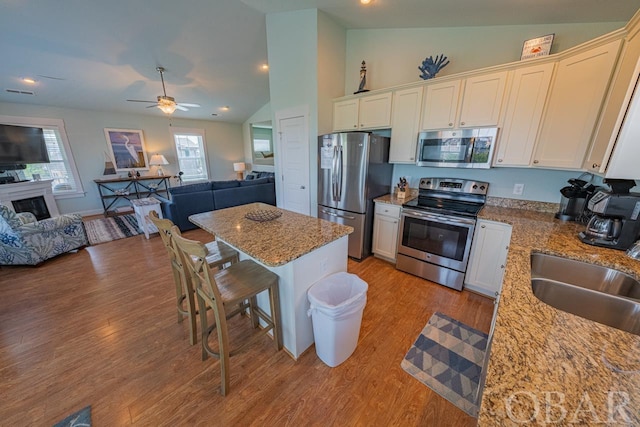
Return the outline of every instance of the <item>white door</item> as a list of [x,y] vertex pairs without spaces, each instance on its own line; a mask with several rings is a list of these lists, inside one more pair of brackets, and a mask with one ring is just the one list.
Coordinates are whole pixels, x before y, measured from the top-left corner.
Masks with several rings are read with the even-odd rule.
[[280,161],[279,162],[278,179],[281,179],[281,192],[278,196],[278,207],[310,216],[309,161],[309,152],[310,146],[307,119],[306,115],[280,114],[276,113]]

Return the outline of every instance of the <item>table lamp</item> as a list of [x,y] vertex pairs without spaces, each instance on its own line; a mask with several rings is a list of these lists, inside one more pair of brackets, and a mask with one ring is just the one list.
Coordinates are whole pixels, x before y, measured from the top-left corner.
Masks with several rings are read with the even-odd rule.
[[168,165],[169,163],[164,156],[165,155],[157,154],[153,154],[149,162],[150,166],[158,166],[157,172],[159,177],[160,176],[164,176],[164,173],[161,166],[164,165]]
[[238,163],[234,163],[233,166],[234,170],[237,174],[237,179],[239,180],[243,180],[243,172],[245,171],[246,167],[244,162],[240,162]]

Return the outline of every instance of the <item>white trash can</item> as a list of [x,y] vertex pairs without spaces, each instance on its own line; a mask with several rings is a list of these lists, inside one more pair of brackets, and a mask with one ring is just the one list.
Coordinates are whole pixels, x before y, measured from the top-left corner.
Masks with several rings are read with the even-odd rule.
[[355,351],[359,335],[363,311],[366,304],[366,293],[369,285],[356,275],[344,272],[340,272],[322,279],[311,286],[308,291],[308,299],[311,305],[307,315],[312,316],[312,321],[316,351],[319,358],[326,364],[331,367],[337,366],[343,362]]

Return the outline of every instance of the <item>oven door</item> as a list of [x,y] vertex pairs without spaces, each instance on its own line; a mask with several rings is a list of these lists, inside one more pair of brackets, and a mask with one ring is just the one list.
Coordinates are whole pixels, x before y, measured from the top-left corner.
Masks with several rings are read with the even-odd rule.
[[398,253],[420,260],[452,269],[462,272],[466,271],[476,219],[429,213],[404,209],[402,213],[400,230],[401,234],[398,241]]

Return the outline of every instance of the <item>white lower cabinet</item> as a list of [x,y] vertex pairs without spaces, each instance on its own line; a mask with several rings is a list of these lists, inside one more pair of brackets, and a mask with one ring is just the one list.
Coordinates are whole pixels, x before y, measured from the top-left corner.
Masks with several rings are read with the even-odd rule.
[[373,234],[372,252],[377,256],[384,259],[395,262],[396,258],[398,231],[401,206],[378,202],[375,205],[375,210]]
[[499,295],[502,285],[503,276],[507,258],[511,235],[512,227],[503,223],[479,219],[477,222],[472,244],[469,262],[465,278],[465,288],[494,298]]

